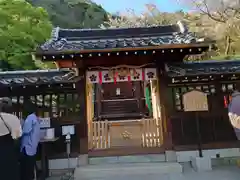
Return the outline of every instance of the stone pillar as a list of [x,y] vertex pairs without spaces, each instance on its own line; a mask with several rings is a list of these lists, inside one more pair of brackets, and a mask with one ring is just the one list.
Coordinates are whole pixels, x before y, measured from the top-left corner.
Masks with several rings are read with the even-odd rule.
[[171,150],[166,150],[168,151],[165,151],[166,162],[177,162],[177,155],[175,151]]
[[191,164],[194,170],[198,172],[206,171],[210,171],[212,170],[212,166],[211,159],[210,157],[191,157]]

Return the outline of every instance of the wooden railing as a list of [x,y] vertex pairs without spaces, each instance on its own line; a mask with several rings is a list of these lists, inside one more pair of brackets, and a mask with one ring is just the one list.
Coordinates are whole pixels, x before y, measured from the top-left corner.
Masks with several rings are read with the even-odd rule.
[[110,147],[110,141],[109,134],[108,121],[95,121],[97,122],[92,122],[91,126],[90,124],[89,135],[89,148],[92,149],[105,149]]
[[151,119],[147,119],[142,121],[143,123],[143,130],[142,137],[143,147],[159,147],[161,146],[161,142],[160,125],[156,122],[159,120]]
[[[136,139],[140,139],[140,141],[139,146],[144,148],[155,147],[160,147],[163,142],[162,138],[162,134],[160,126],[158,120],[154,119],[137,119],[139,120],[135,120],[135,124],[136,128],[132,128],[133,126],[133,120],[129,121],[125,120],[126,121],[121,121],[121,125],[118,126],[118,132],[119,130],[123,133],[120,133],[114,134],[115,139],[114,139],[110,136],[112,136],[110,132],[112,132],[110,128],[116,128],[118,122],[114,121],[115,122],[107,121],[98,121],[94,122],[90,125],[89,134],[89,149],[106,149],[111,148],[117,144],[119,143],[115,142],[112,141],[116,141],[126,142],[122,145],[123,149],[125,145],[130,146],[136,146]],[[123,137],[124,133],[130,137]],[[120,136],[118,137],[116,139],[116,136]],[[131,125],[131,128],[127,128],[130,127]],[[136,137],[139,136],[138,138]]]

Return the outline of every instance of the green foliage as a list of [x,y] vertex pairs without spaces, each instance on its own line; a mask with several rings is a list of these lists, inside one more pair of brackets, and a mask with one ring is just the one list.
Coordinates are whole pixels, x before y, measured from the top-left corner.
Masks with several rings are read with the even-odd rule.
[[32,53],[34,53],[37,45],[44,43],[50,36],[52,25],[64,28],[97,28],[106,21],[109,20],[106,11],[101,7],[89,0],[13,0],[0,0],[0,70],[9,70],[32,69],[42,68],[43,69],[56,67],[51,63],[43,63],[39,60],[33,58]]
[[[52,26],[58,26],[62,28],[100,28],[98,27],[107,28],[112,27],[116,28],[121,27],[131,27],[152,26],[173,24],[180,20],[184,21],[188,26],[194,32],[199,36],[203,36],[217,41],[218,49],[205,54],[203,57],[207,59],[225,59],[238,58],[240,51],[240,15],[239,6],[231,7],[227,6],[217,11],[206,11],[207,4],[195,3],[195,7],[199,8],[197,12],[188,13],[180,11],[172,13],[161,12],[154,4],[146,4],[146,10],[141,14],[136,14],[133,9],[125,14],[118,13],[113,15],[108,14],[103,8],[90,0],[4,0],[0,0],[0,70],[7,70],[30,69],[42,68],[44,69],[56,67],[51,63],[46,64],[35,58],[30,54],[35,52],[36,46],[45,42],[49,38]],[[199,59],[197,57],[193,57],[193,60]]]
[[46,9],[49,14],[50,19],[52,22],[54,26],[58,26],[62,28],[97,28],[106,21],[108,20],[107,12],[100,6],[93,2],[89,0],[28,0],[35,6],[40,6]]
[[192,30],[195,32],[203,34],[208,37],[212,39],[216,40],[218,49],[217,52],[218,56],[213,56],[214,59],[225,58],[225,59],[236,58],[236,54],[240,54],[240,35],[239,31],[240,27],[240,1],[225,1],[215,1],[203,0],[195,1],[197,0],[181,0],[186,3],[190,4],[198,11],[190,14],[186,18],[189,24],[191,24]]
[[35,50],[38,44],[41,44],[49,38],[52,27],[51,22],[49,21],[47,12],[42,8],[38,7],[34,7],[30,4],[25,1],[15,0],[1,0],[0,3],[0,58],[2,67],[0,68],[5,69],[8,67],[8,69],[35,69],[37,68],[32,58],[32,54]]

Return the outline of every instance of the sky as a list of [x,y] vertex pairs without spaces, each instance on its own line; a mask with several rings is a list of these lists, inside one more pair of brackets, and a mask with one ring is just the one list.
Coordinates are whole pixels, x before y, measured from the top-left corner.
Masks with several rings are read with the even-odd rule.
[[145,8],[144,5],[148,3],[154,4],[157,5],[160,10],[166,12],[172,12],[183,9],[183,7],[176,1],[178,0],[92,0],[94,1],[98,4],[101,4],[104,9],[111,13],[119,12],[123,12],[127,10],[125,9],[135,9],[133,10],[137,13],[140,13],[145,10],[143,9]]

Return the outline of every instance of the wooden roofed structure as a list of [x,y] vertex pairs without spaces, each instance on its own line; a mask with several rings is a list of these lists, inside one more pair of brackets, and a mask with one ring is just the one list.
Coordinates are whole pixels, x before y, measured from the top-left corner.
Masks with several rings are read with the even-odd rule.
[[189,32],[186,26],[179,21],[177,24],[164,26],[131,28],[103,29],[67,29],[55,28],[49,41],[41,45],[37,48],[36,55],[44,61],[54,61],[59,68],[71,68],[78,72],[78,76],[83,77],[77,83],[86,84],[78,90],[86,96],[80,100],[86,103],[82,117],[83,118],[81,130],[83,132],[80,138],[81,144],[80,151],[91,156],[149,153],[161,152],[168,148],[172,148],[171,137],[169,134],[169,115],[166,103],[169,97],[165,96],[169,84],[166,79],[165,70],[165,64],[172,63],[181,63],[186,55],[200,54],[208,50],[213,44],[213,42],[203,38],[199,38],[193,33]]
[[240,61],[236,60],[224,60],[218,61],[211,60],[207,61],[190,62],[178,63],[169,63],[165,65],[165,74],[169,77],[171,82],[168,82],[174,84],[181,83],[202,82],[202,83],[212,81],[219,81],[217,82],[226,81],[230,81],[228,82],[240,80],[239,79],[240,67]]
[[[12,99],[13,105],[13,113],[19,117],[20,119],[24,119],[28,113],[28,109],[31,104],[37,107],[41,117],[47,118],[51,118],[51,123],[56,129],[57,136],[61,135],[61,126],[70,122],[75,123],[77,128],[79,127],[80,120],[83,113],[80,107],[85,103],[80,101],[81,92],[78,92],[79,87],[81,84],[77,83],[81,77],[77,76],[77,72],[72,69],[64,69],[38,70],[16,71],[8,71],[0,72],[0,98],[8,97]],[[63,155],[65,151],[64,138],[61,138],[51,149],[50,156]],[[73,149],[75,152],[79,152],[79,134],[76,134],[73,138]]]
[[[189,32],[187,27],[183,23],[179,22],[177,24],[164,26],[131,28],[103,29],[67,29],[55,28],[52,33],[52,37],[46,42],[38,47],[36,51],[36,56],[40,57],[43,61],[53,61],[57,64],[58,68],[70,68],[74,70],[80,78],[75,83],[78,88],[77,92],[81,94],[79,101],[87,106],[81,106],[81,127],[76,131],[80,133],[78,141],[81,141],[80,153],[92,156],[102,156],[129,154],[150,153],[158,153],[172,148],[176,145],[190,144],[195,141],[187,141],[185,136],[181,134],[177,128],[182,120],[174,120],[182,116],[181,112],[178,108],[182,105],[174,99],[176,95],[175,89],[189,84],[216,83],[218,77],[223,80],[228,74],[224,72],[223,77],[213,71],[224,71],[218,67],[220,66],[209,63],[201,64],[194,63],[184,64],[183,59],[188,55],[192,55],[201,54],[213,46],[214,42],[204,38],[199,38],[193,33]],[[191,133],[187,135],[195,137]],[[182,138],[176,139],[177,135]],[[219,142],[224,139],[218,138]],[[229,65],[229,69],[234,65]]]
[[72,70],[66,69],[55,69],[53,70],[48,70],[16,71],[8,71],[0,72],[0,82],[1,94],[7,93],[13,94],[19,92],[20,89],[25,89],[26,92],[29,88],[39,88],[39,86],[51,89],[53,85],[54,86],[63,86],[64,83],[65,87],[67,84],[71,86],[80,77],[76,77],[76,72]]
[[[170,55],[177,54],[178,58],[175,57],[175,61],[181,61],[186,55],[193,54],[199,54],[207,50],[212,44],[212,42],[203,38],[197,38],[194,33],[189,32],[187,28],[180,21],[178,24],[174,25],[150,27],[108,29],[66,29],[56,28],[53,30],[51,39],[37,49],[36,55],[42,57],[42,61],[55,61],[59,63],[65,60],[77,63],[84,60],[86,66],[92,66],[87,62],[91,59],[96,59],[100,60],[103,56],[108,62],[102,64],[110,65],[109,60],[115,57],[138,56],[150,56],[166,58]],[[166,59],[165,58],[160,61],[170,61]],[[102,65],[99,61],[96,65]],[[120,63],[115,60],[115,64]],[[172,56],[171,57],[171,61],[174,60]],[[133,59],[131,63],[135,62]]]
[[211,61],[176,63],[170,63],[165,65],[165,74],[168,84],[169,98],[170,96],[168,108],[171,115],[169,116],[172,127],[172,137],[173,143],[177,149],[196,149],[198,138],[196,126],[196,121],[192,121],[195,117],[194,113],[188,112],[184,112],[183,99],[183,94],[191,90],[196,89],[205,93],[208,98],[209,112],[199,112],[200,124],[201,140],[203,144],[203,148],[224,148],[239,147],[239,143],[237,142],[237,138],[230,121],[228,117],[228,105],[231,100],[231,95],[236,88],[236,84],[240,82],[240,60],[227,60],[217,61],[209,60]]

